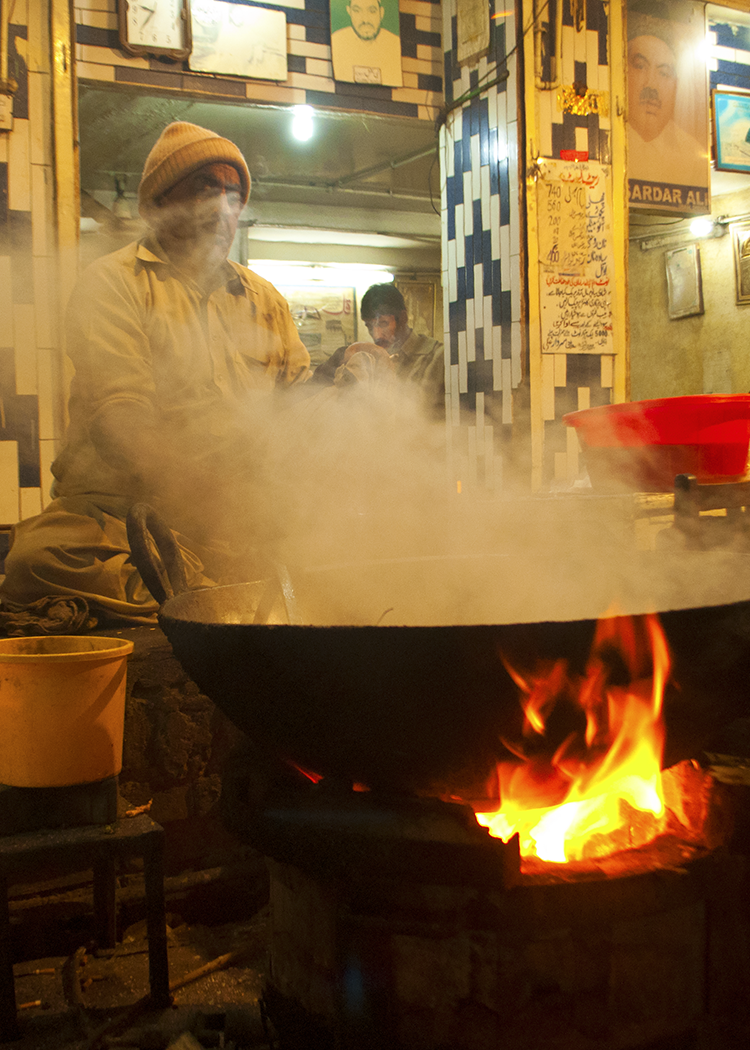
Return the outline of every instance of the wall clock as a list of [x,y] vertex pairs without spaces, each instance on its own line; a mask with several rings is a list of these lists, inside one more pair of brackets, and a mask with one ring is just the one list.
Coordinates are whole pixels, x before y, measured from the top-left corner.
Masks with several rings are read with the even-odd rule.
[[189,0],[119,0],[119,35],[121,46],[130,54],[137,56],[152,55],[156,57],[181,61],[187,58],[192,48]]

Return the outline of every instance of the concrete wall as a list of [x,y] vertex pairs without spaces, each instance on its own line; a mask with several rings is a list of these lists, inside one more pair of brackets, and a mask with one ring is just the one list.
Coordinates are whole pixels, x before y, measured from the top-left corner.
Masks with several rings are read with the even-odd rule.
[[[750,304],[737,304],[734,257],[731,232],[728,226],[725,236],[697,240],[687,235],[667,245],[642,249],[636,244],[631,244],[630,261],[631,392],[632,400],[706,393],[750,393],[750,356],[748,352],[748,324],[750,320]],[[669,320],[665,255],[670,249],[688,244],[697,244],[699,249],[703,290],[704,314]],[[746,191],[712,199],[714,215],[738,216],[750,213],[750,189]]]
[[[687,231],[687,222],[651,215],[652,230],[641,225],[642,211],[631,222],[629,301],[630,331],[631,400],[705,393],[750,393],[750,359],[747,350],[750,304],[737,304],[734,256],[730,222],[721,223],[725,236],[698,240]],[[709,17],[709,87],[749,92],[750,88],[750,26],[746,16],[714,9]],[[704,313],[674,320],[668,317],[666,255],[669,250],[691,244],[698,244],[703,288]],[[750,215],[750,179],[746,176],[711,172],[711,217],[729,219]]]

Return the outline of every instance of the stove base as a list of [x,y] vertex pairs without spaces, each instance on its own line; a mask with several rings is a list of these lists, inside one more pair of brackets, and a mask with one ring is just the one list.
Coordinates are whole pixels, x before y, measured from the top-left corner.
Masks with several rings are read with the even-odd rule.
[[546,883],[535,876],[508,890],[438,885],[413,884],[403,881],[320,880],[291,865],[270,860],[271,933],[268,1011],[288,1050],[309,1049],[311,1033],[317,1033],[316,1046],[348,1050],[499,1050],[539,1050],[632,1050],[649,1047],[715,1045],[701,1042],[699,1033],[730,1018],[739,1031],[749,975],[745,859],[720,853],[695,855],[682,866],[658,867],[648,872],[608,878],[595,874]]

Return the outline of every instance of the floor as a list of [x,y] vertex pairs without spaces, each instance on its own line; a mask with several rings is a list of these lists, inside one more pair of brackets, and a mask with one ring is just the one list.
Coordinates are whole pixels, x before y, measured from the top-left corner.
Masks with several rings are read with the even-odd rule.
[[[87,938],[85,926],[68,917],[55,919],[70,939],[72,929],[77,929],[80,946],[66,954],[35,955],[39,937],[29,922],[26,940],[34,957],[25,958],[14,966],[20,1039],[4,1044],[11,1050],[198,1050],[220,1046],[230,1050],[267,1050],[278,1045],[274,1031],[262,1015],[261,1002],[265,973],[268,920],[266,907],[246,916],[234,915],[230,921],[221,921],[222,915],[208,915],[209,921],[195,921],[195,906],[173,911],[176,901],[168,902],[168,951],[173,1007],[157,1011],[148,1007],[148,960],[145,919],[138,919],[121,931],[114,950],[98,950]],[[59,931],[49,926],[49,944],[57,943]],[[23,945],[23,922],[14,930]]]

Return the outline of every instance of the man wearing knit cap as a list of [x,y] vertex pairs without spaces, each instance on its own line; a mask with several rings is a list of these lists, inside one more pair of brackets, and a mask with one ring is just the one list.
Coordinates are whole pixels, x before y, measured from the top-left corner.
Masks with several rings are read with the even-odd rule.
[[[75,368],[69,407],[70,422],[66,446],[52,465],[54,499],[41,515],[17,524],[1,590],[3,618],[40,601],[46,615],[63,615],[65,605],[87,612],[86,626],[97,620],[151,621],[157,608],[131,562],[124,520],[134,502],[152,503],[176,531],[194,584],[218,579],[219,551],[236,523],[241,490],[258,470],[266,437],[259,421],[267,403],[309,375],[309,355],[299,337],[285,301],[271,284],[228,258],[241,211],[250,193],[250,177],[244,157],[234,143],[194,124],[178,122],[166,127],[146,160],[138,192],[139,210],[150,229],[142,239],[94,262],[80,277],[69,302],[66,325],[67,349]],[[252,500],[242,506],[243,542],[259,543],[263,519],[253,520]]]

